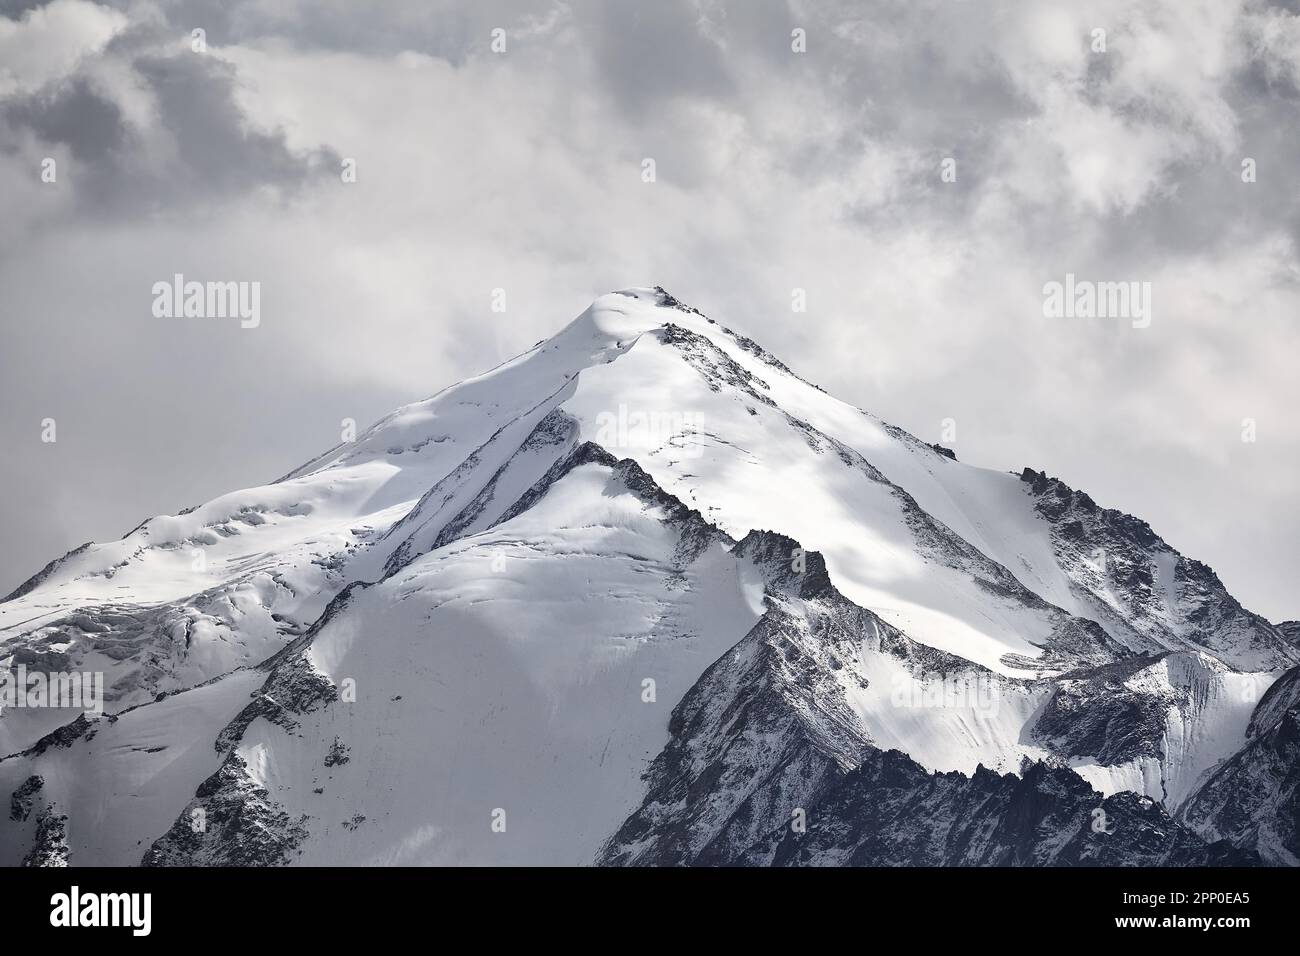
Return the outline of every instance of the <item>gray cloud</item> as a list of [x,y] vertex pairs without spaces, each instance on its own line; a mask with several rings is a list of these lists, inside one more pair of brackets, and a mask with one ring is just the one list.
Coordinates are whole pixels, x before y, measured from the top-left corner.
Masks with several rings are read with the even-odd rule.
[[0,14],[10,19],[18,19],[24,14],[45,5],[50,0],[0,0]]
[[605,92],[612,96],[617,108],[637,123],[652,118],[656,110],[671,103],[674,98],[692,96],[726,100],[734,94],[734,84],[718,47],[701,32],[693,5],[686,0],[669,0],[652,4],[595,4],[590,25],[598,71]]
[[247,128],[247,121],[234,99],[235,67],[215,58],[183,54],[174,56],[142,58],[135,63],[135,71],[149,83],[156,96],[162,126],[170,132],[176,145],[178,163],[171,183],[185,192],[211,192],[219,195],[267,185],[292,186],[316,174],[325,165],[333,177],[339,173],[339,156],[326,146],[304,155],[290,151],[281,132],[266,133]]
[[[81,61],[71,72],[30,91],[18,91],[0,100],[0,151],[16,155],[22,147],[49,155],[64,146],[74,167],[63,174],[76,202],[65,214],[134,218],[141,214],[179,217],[271,186],[285,195],[324,175],[336,180],[341,157],[325,143],[298,151],[289,147],[283,130],[255,128],[238,104],[238,70],[216,53],[198,54],[181,45],[188,33],[147,19],[114,36],[98,56]],[[119,101],[131,100],[133,117]]]
[[15,126],[27,126],[44,142],[67,144],[76,160],[102,168],[103,164],[115,165],[113,153],[123,148],[127,135],[121,111],[116,104],[97,93],[84,77],[76,77],[65,84],[6,102],[3,111],[4,121]]

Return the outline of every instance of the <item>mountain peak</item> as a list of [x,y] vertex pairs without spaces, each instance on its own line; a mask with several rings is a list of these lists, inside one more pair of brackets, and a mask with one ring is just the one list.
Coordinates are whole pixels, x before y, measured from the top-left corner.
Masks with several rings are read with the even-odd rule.
[[699,311],[683,303],[660,286],[647,287],[631,287],[609,292],[597,297],[582,314],[541,345],[543,351],[554,345],[563,347],[568,345],[595,346],[595,352],[600,353],[611,347],[624,347],[646,332],[661,328],[674,321],[672,313],[680,313],[703,317]]
[[[231,830],[212,828],[199,858],[227,860],[248,820],[274,836],[263,859],[335,862],[351,851],[322,820],[349,820],[376,860],[581,863],[596,859],[602,838],[621,831],[630,807],[678,807],[681,755],[730,750],[733,739],[765,743],[722,778],[701,763],[724,844],[743,854],[785,823],[779,817],[728,820],[756,782],[751,755],[829,782],[894,747],[919,788],[930,771],[971,775],[975,790],[1011,790],[1023,757],[1062,761],[1049,780],[1074,784],[1080,806],[1124,789],[1181,802],[1203,773],[1243,744],[1255,701],[1300,652],[1276,627],[1245,611],[1207,569],[1177,553],[1138,519],[1107,510],[1043,472],[981,470],[817,389],[761,347],[654,285],[607,292],[549,339],[497,367],[399,409],[282,479],[148,520],[118,541],[87,546],[47,568],[0,606],[1,657],[18,666],[104,673],[105,725],[85,723],[49,757],[36,745],[70,720],[55,710],[16,708],[0,725],[0,793],[45,780],[30,819],[0,830],[0,861],[22,858],[39,838],[39,819],[103,820],[119,810],[95,802],[122,780],[142,780],[139,806],[171,805],[179,823],[150,860],[191,852],[189,812],[236,807]],[[114,818],[112,845],[86,843],[87,828],[68,827],[73,862],[133,862],[159,835],[156,813]],[[481,823],[481,798],[508,789],[512,831],[548,834],[542,843],[499,841]],[[151,761],[161,730],[173,752],[215,754],[189,775],[157,773]],[[642,791],[645,755],[661,753],[663,798]],[[430,804],[429,780],[456,779],[454,800]],[[787,788],[777,774],[769,782],[781,800],[744,804],[786,809]],[[333,692],[349,680],[367,691],[352,701]],[[329,778],[296,775],[323,760]],[[789,747],[766,750],[775,727]],[[77,779],[104,779],[105,787],[71,787]]]

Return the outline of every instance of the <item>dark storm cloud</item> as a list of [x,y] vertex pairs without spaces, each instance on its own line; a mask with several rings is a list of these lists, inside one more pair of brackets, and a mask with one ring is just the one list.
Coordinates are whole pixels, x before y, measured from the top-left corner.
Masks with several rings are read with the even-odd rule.
[[289,150],[282,132],[265,133],[248,128],[247,121],[234,99],[236,72],[233,65],[212,57],[182,53],[174,56],[141,58],[135,62],[136,72],[148,82],[157,99],[162,126],[169,131],[175,142],[182,173],[179,184],[174,176],[169,183],[200,194],[218,195],[249,190],[264,185],[291,187],[329,166],[329,173],[337,175],[340,161],[338,154],[326,148],[299,155]]
[[50,0],[0,0],[0,14],[10,19],[17,19],[29,11],[45,6]]
[[116,104],[97,93],[86,79],[79,77],[54,88],[0,103],[0,114],[4,121],[16,127],[27,127],[45,142],[66,144],[75,158],[87,163],[113,163],[112,154],[121,149],[127,137],[121,111]]
[[174,216],[270,185],[286,193],[322,175],[338,176],[341,157],[326,145],[305,151],[291,150],[281,130],[262,131],[251,126],[236,101],[236,67],[212,53],[193,53],[165,30],[152,25],[125,31],[110,43],[104,55],[121,59],[152,100],[157,125],[138,129],[98,81],[83,71],[33,92],[0,100],[0,150],[25,130],[45,145],[65,145],[80,167],[65,178],[74,189],[78,207],[94,216],[165,212]]

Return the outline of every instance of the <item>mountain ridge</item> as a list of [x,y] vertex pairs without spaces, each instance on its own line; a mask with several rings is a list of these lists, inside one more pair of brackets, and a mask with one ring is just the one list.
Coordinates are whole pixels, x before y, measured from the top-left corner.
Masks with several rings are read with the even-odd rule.
[[[794,737],[785,758],[819,798],[879,752],[904,752],[922,774],[1012,773],[1046,762],[1084,787],[1048,787],[1071,809],[1130,790],[1175,816],[1212,774],[1249,748],[1255,705],[1300,652],[1283,631],[1241,607],[1208,568],[1177,553],[1143,523],[1029,468],[1019,475],[972,468],[796,377],[776,356],[655,287],[605,295],[554,336],[489,371],[400,409],[267,486],[231,493],[178,515],[148,519],[118,542],[84,546],[45,568],[0,606],[0,656],[108,671],[115,711],[37,754],[29,746],[62,723],[51,712],[0,721],[0,790],[44,781],[22,799],[40,808],[0,829],[0,861],[140,862],[127,845],[87,831],[85,820],[110,818],[151,846],[146,863],[338,863],[362,853],[377,862],[630,862],[617,833],[684,833],[680,817],[730,805],[724,773],[696,793],[696,809],[663,804],[678,712],[728,658],[767,662],[725,693],[762,701],[754,727],[699,724],[703,747],[734,746],[770,718]],[[665,835],[657,862],[775,862],[784,837],[758,845],[788,823],[794,778],[777,776],[709,830],[708,851]],[[1251,859],[1261,828],[1232,828],[1234,855],[1193,849],[1213,828],[1202,813],[1164,857],[1147,835],[1132,844],[1133,861]],[[190,755],[159,790],[124,794],[129,781],[175,752]],[[517,840],[475,822],[496,809],[515,814]],[[362,772],[391,786],[379,795],[348,781]],[[515,794],[513,809],[483,804],[492,791]],[[438,814],[415,798],[418,787],[437,790]],[[585,787],[575,809],[559,796],[577,781]],[[192,831],[194,810],[213,820],[213,830]],[[163,715],[185,713],[185,726],[162,730]],[[457,769],[451,791],[438,755]],[[482,745],[468,757],[456,734]],[[660,821],[642,831],[637,813]]]

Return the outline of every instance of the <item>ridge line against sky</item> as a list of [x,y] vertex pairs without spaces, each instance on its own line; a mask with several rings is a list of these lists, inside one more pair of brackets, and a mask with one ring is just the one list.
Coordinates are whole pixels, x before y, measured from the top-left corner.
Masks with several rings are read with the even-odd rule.
[[[986,468],[1044,470],[1108,506],[1142,517],[1177,550],[1212,565],[1238,600],[1275,621],[1300,617],[1295,595],[1300,388],[1292,367],[1300,340],[1300,201],[1293,144],[1300,141],[1300,19],[1295,2],[901,2],[425,3],[361,10],[339,0],[317,4],[57,1],[0,5],[0,437],[7,452],[0,593],[83,541],[115,538],[142,519],[273,478],[337,443],[341,418],[363,424],[488,368],[558,330],[601,292],[651,282],[755,340],[828,392]],[[260,282],[261,323],[156,318],[150,288],[178,272],[198,280]],[[1151,323],[1044,316],[1043,286],[1066,279],[1150,282]],[[58,442],[41,442],[44,419],[58,421]],[[57,182],[42,182],[43,160],[56,160]]]

